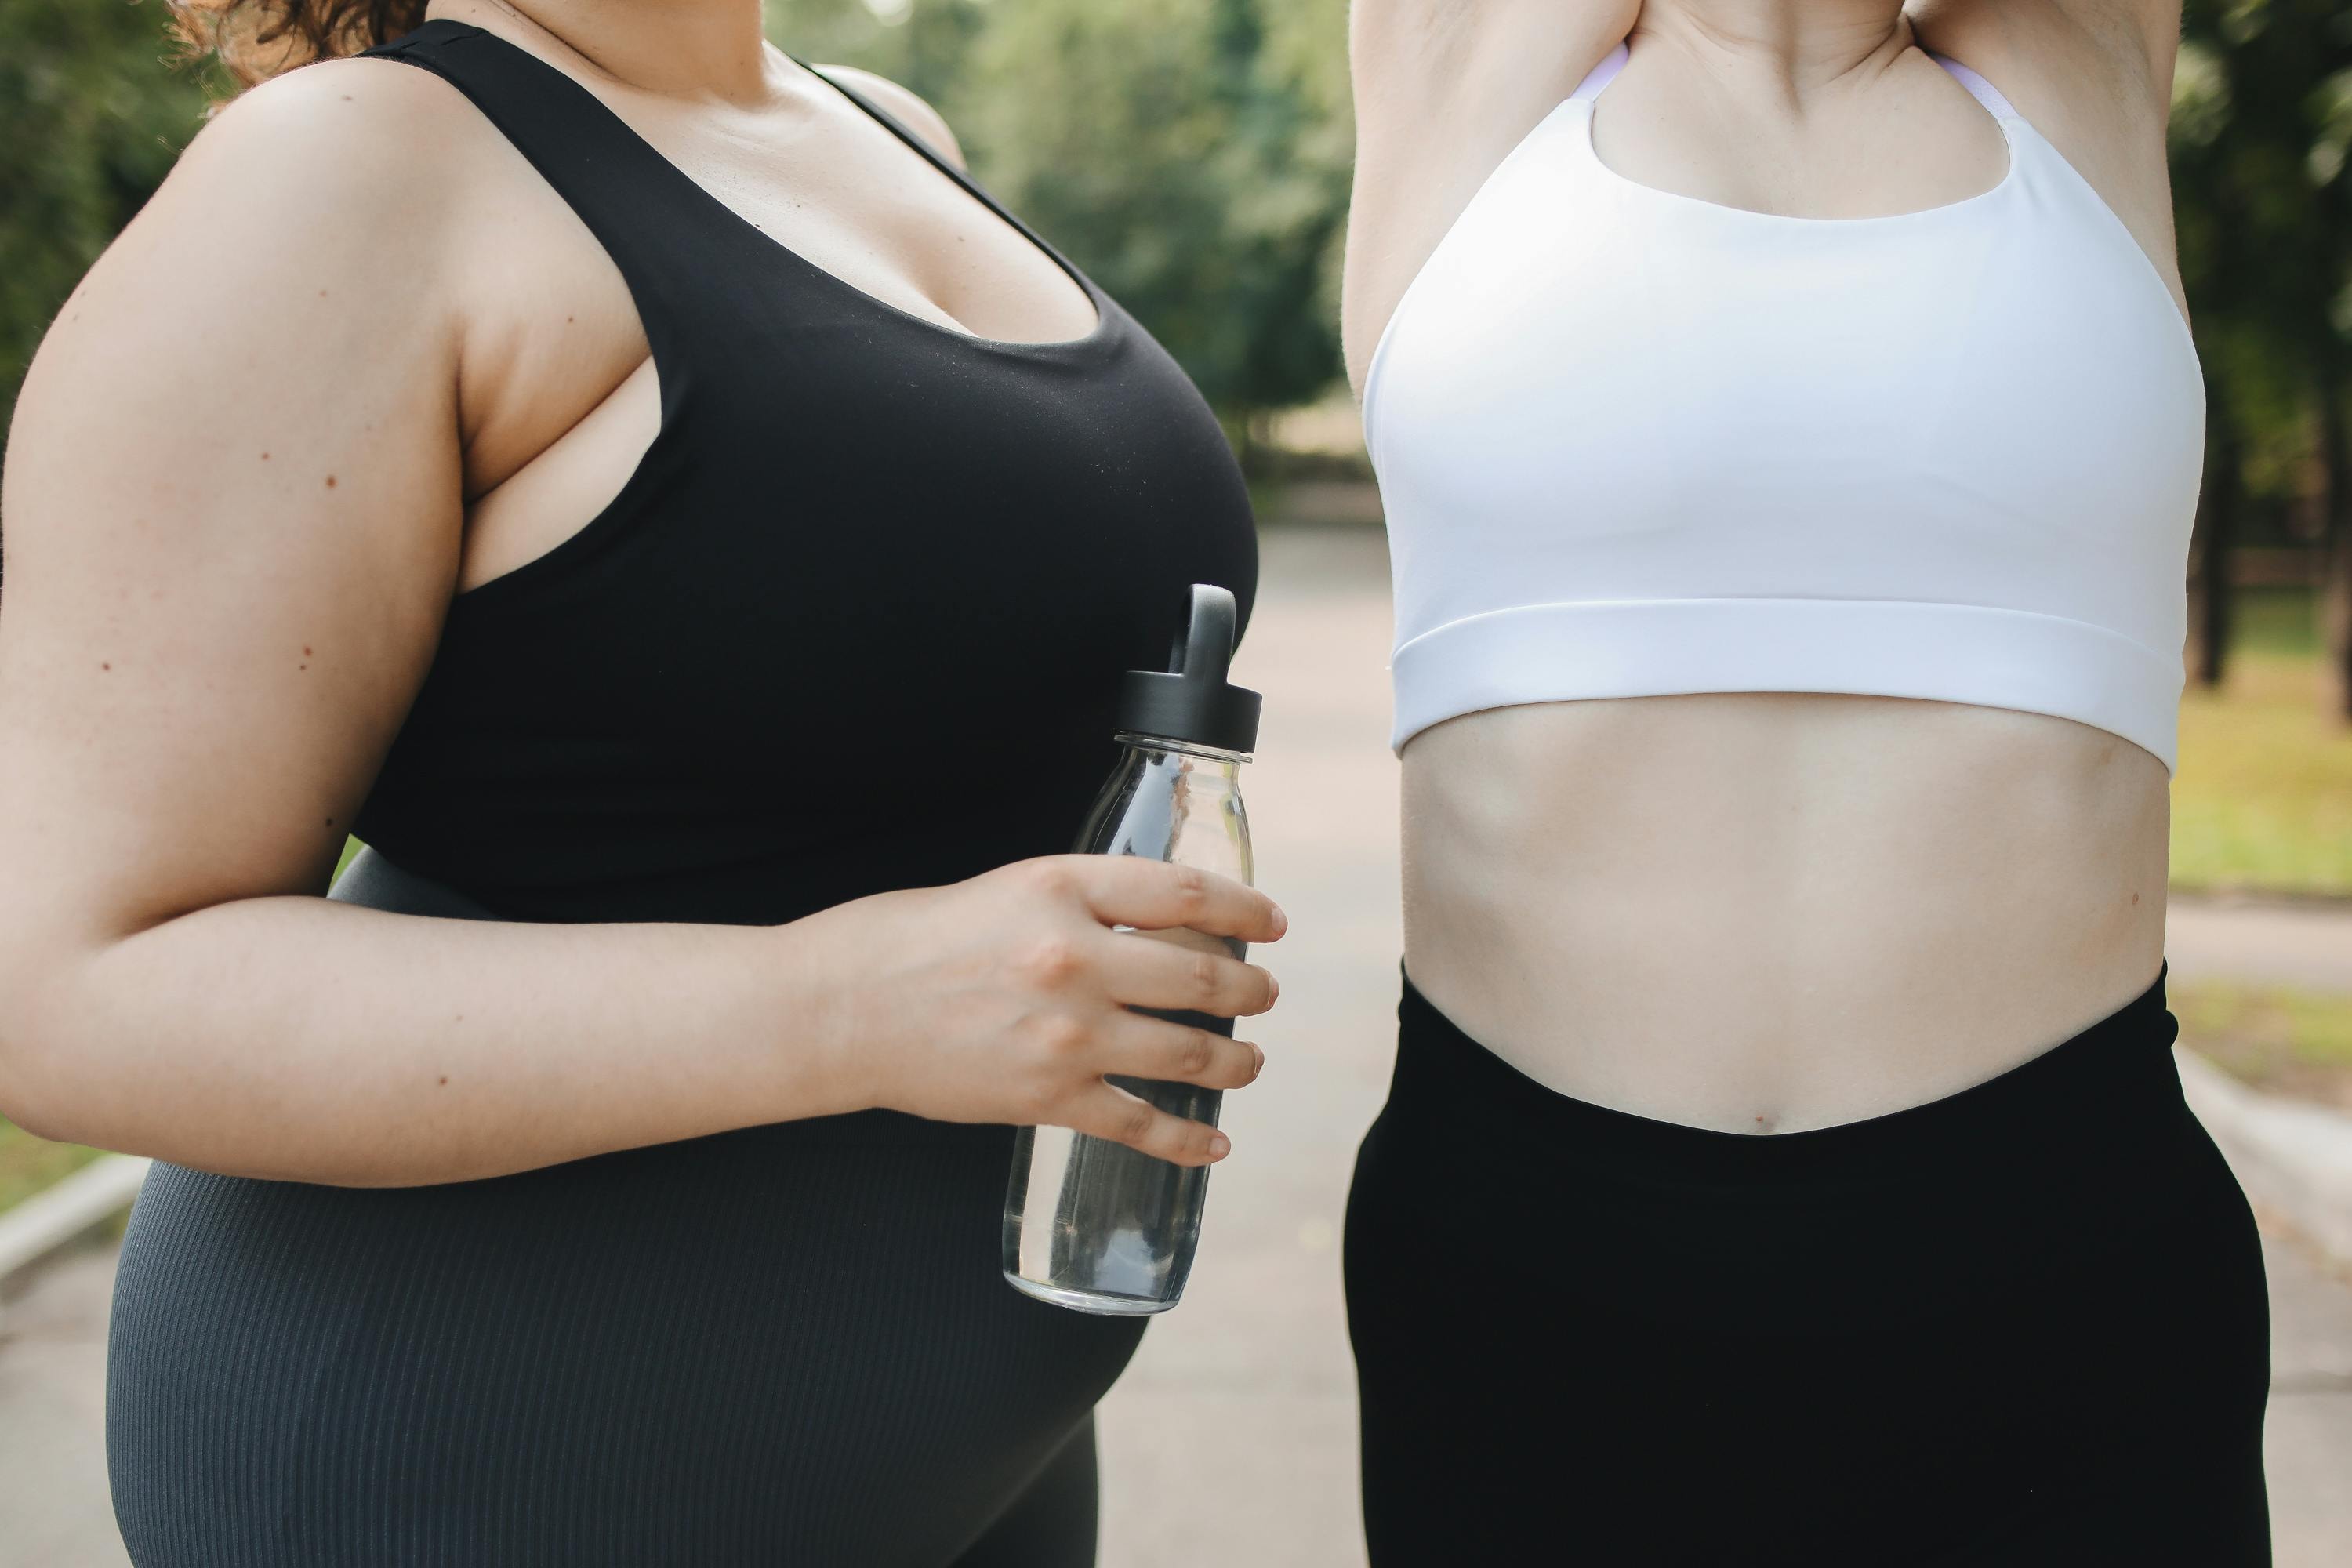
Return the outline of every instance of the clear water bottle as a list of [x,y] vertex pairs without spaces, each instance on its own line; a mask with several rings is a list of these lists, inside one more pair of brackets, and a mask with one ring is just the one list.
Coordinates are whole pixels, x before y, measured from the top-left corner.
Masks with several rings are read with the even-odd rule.
[[[1170,672],[1129,671],[1116,721],[1123,759],[1095,804],[1076,847],[1079,852],[1139,856],[1207,869],[1248,883],[1253,856],[1237,773],[1255,745],[1260,706],[1259,694],[1230,685],[1227,677],[1237,632],[1236,601],[1227,589],[1199,584],[1192,589],[1188,623],[1176,640]],[[1026,1294],[1080,1311],[1120,1315],[1156,1313],[1176,1305],[1190,1273],[1203,1215],[1208,1168],[1179,1166],[1118,1144],[1059,1127],[1019,1129],[1004,1213],[1002,1253],[1007,1280]],[[1166,1112],[1214,1126],[1223,1094],[1195,1085],[1114,1076],[1108,1080]],[[1129,933],[1133,940],[1162,940],[1243,955],[1245,943],[1181,930]],[[1234,1020],[1191,1013],[1155,1015],[1230,1037]]]

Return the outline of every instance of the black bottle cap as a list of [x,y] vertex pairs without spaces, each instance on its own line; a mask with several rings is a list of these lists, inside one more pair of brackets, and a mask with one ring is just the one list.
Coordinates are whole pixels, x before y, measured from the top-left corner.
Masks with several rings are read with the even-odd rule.
[[1130,670],[1126,676],[1117,711],[1117,726],[1122,731],[1245,754],[1255,749],[1262,703],[1261,694],[1229,684],[1227,677],[1239,630],[1236,601],[1229,589],[1198,583],[1190,589],[1189,617],[1173,642],[1170,671]]

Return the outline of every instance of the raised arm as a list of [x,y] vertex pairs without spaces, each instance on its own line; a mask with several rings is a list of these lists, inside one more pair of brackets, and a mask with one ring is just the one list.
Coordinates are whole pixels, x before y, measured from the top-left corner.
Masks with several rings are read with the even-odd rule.
[[1921,0],[1905,7],[1926,42],[1956,54],[1964,44],[1976,55],[1990,55],[2037,78],[2048,73],[2054,84],[2063,85],[2063,64],[2089,65],[2100,72],[2099,87],[2105,87],[2105,71],[2115,70],[2123,83],[2137,79],[2146,101],[2160,111],[2168,109],[2181,27],[2181,0]]
[[880,896],[774,930],[681,925],[527,926],[389,916],[319,898],[349,824],[433,654],[461,544],[459,399],[470,340],[498,324],[467,320],[463,258],[496,251],[496,204],[472,189],[461,121],[426,76],[396,65],[353,61],[298,71],[227,110],[63,309],[23,391],[5,472],[5,598],[0,602],[0,1110],[37,1131],[234,1173],[367,1185],[460,1180],[746,1125],[880,1105],[959,1121],[1056,1121],[1193,1162],[1223,1150],[1211,1130],[1160,1115],[1100,1081],[1107,1070],[1234,1087],[1258,1070],[1255,1048],[1129,1013],[1123,1004],[1242,1014],[1271,1004],[1271,980],[1253,966],[1113,934],[1110,924],[1186,925],[1265,942],[1281,922],[1264,898],[1232,884],[1132,862],[1040,860],[949,889]]
[[1350,49],[1357,126],[1357,158],[1344,275],[1343,334],[1350,376],[1360,392],[1381,333],[1405,289],[1486,177],[1509,152],[1632,27],[1640,0],[1355,0],[1350,15]]
[[2137,239],[2185,311],[2177,268],[2166,138],[2180,28],[2180,0],[1924,0],[1908,11],[1922,45],[1963,61],[1985,74],[2086,179]]

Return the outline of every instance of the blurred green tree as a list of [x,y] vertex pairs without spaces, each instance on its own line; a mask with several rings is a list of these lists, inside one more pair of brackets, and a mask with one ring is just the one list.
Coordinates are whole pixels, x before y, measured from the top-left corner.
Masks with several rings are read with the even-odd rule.
[[2169,140],[2182,266],[2209,385],[2212,436],[2198,549],[2199,675],[2218,680],[2226,630],[2228,553],[2256,498],[2307,502],[2319,525],[2333,709],[2352,719],[2352,428],[2347,428],[2347,376],[2352,374],[2352,12],[2338,0],[2188,0]]

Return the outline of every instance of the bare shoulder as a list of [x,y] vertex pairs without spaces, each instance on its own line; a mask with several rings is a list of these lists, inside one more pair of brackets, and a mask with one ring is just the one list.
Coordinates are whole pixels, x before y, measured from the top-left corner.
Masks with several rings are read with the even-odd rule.
[[[304,68],[246,93],[218,112],[60,309],[30,366],[16,412],[6,479],[13,550],[108,549],[161,558],[137,536],[142,484],[168,494],[173,537],[251,541],[274,524],[262,497],[283,498],[297,454],[312,487],[351,517],[365,479],[414,457],[413,473],[436,474],[453,422],[463,321],[450,281],[465,237],[451,195],[468,179],[463,100],[416,68],[377,61],[341,61]],[[435,509],[409,507],[405,489],[381,520],[396,532]],[[394,485],[377,483],[367,497],[392,495]]]
[[[415,68],[375,61],[341,61],[301,68],[249,91],[222,109],[195,138],[160,188],[92,268],[51,326],[27,392],[61,368],[138,342],[153,354],[220,353],[234,344],[349,342],[354,332],[397,320],[411,344],[432,339],[451,320],[442,282],[452,186],[465,179],[462,148],[434,145],[463,135],[447,89]],[[354,380],[370,374],[365,359],[348,367]]]
[[233,311],[247,309],[272,275],[332,271],[349,288],[381,289],[383,302],[419,294],[434,281],[422,268],[427,253],[441,251],[466,188],[485,174],[481,140],[497,136],[454,89],[415,68],[373,60],[341,60],[303,68],[244,93],[219,111],[193,142],[164,183],[93,271],[91,284],[128,267],[159,265],[233,268],[248,285],[224,292],[216,306]]
[[465,170],[444,154],[465,154],[496,133],[457,89],[426,70],[391,60],[352,58],[326,61],[299,68],[245,92],[216,113],[175,169],[172,181],[252,175],[268,182],[320,176],[311,195],[348,192],[354,204],[411,189],[447,188]]
[[945,119],[925,100],[909,89],[879,75],[857,68],[828,65],[818,68],[824,75],[866,97],[929,144],[937,153],[961,170],[966,166],[963,152]]

